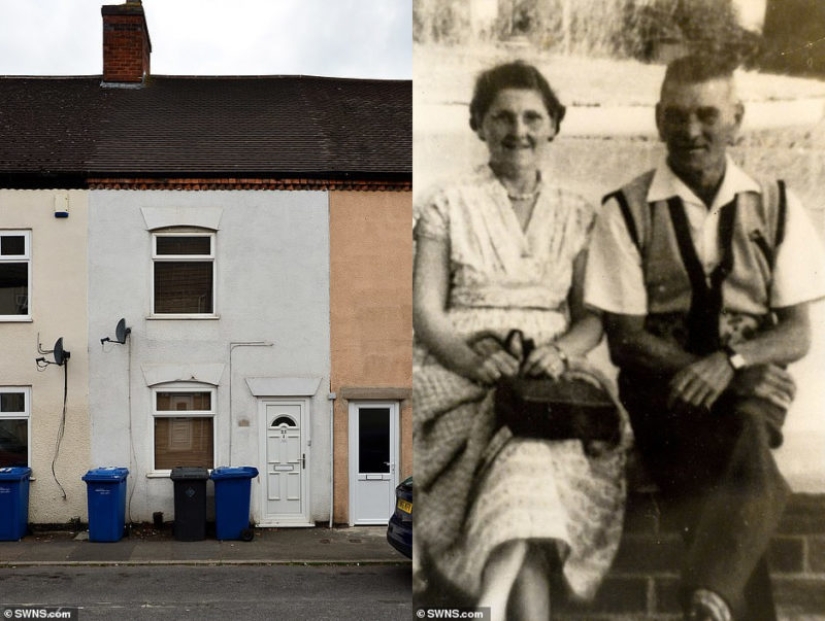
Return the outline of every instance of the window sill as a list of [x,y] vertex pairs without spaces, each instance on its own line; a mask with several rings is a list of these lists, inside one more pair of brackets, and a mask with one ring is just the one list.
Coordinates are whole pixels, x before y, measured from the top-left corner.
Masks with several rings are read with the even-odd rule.
[[151,314],[146,317],[147,320],[220,320],[220,315],[216,314]]
[[33,321],[31,316],[21,316],[0,316],[0,323],[32,323]]

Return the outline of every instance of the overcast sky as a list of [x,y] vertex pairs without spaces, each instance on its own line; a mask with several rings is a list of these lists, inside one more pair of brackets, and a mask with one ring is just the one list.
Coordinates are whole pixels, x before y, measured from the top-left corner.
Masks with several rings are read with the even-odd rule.
[[[411,79],[411,44],[412,0],[143,0],[152,45],[151,72],[158,75],[276,75],[280,74],[392,79]],[[118,0],[0,0],[0,75],[97,75],[102,73],[102,5],[123,3]]]

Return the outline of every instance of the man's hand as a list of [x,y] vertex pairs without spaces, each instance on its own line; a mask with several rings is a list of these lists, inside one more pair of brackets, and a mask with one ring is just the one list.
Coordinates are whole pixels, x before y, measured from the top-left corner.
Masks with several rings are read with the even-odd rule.
[[796,385],[792,377],[785,368],[773,364],[767,364],[744,368],[738,372],[730,385],[731,390],[736,394],[743,397],[754,396],[765,399],[782,408],[788,408],[794,399],[796,392]]
[[670,382],[670,391],[668,399],[668,408],[674,408],[681,404],[710,409],[734,378],[734,372],[723,352],[716,352],[708,356],[690,364],[677,372]]

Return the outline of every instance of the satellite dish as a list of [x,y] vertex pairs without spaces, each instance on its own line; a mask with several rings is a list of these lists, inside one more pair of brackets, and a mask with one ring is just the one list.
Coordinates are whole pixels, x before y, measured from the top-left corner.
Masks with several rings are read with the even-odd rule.
[[70,352],[63,349],[63,337],[58,338],[52,350],[44,350],[40,344],[39,333],[38,334],[38,340],[37,349],[40,354],[53,354],[54,358],[54,361],[48,360],[43,356],[35,359],[38,369],[43,370],[52,364],[60,366],[63,366],[70,357]]
[[126,338],[131,334],[131,328],[127,327],[125,318],[121,318],[118,323],[116,327],[116,341],[121,344],[125,344]]
[[61,336],[56,342],[53,349],[55,364],[62,366],[70,357],[70,352],[64,350],[63,345],[63,339]]
[[131,328],[127,327],[125,318],[121,318],[116,327],[116,336],[114,340],[108,337],[101,338],[101,343],[102,345],[107,342],[111,342],[121,344],[125,344],[127,338],[131,332]]

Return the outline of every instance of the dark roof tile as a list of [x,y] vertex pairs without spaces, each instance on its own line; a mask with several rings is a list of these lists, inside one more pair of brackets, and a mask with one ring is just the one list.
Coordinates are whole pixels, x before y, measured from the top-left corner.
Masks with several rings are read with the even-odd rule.
[[220,175],[226,173],[256,176],[303,175],[311,176],[338,175],[361,177],[411,174],[411,82],[291,76],[241,77],[192,77],[152,76],[142,88],[103,88],[99,77],[60,78],[0,77],[0,174],[77,173],[98,176],[149,175]]

